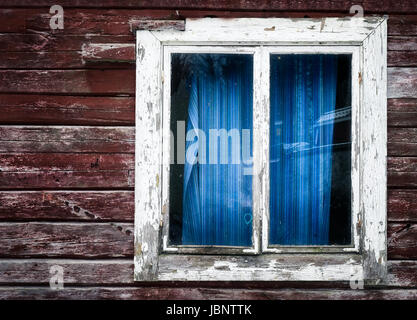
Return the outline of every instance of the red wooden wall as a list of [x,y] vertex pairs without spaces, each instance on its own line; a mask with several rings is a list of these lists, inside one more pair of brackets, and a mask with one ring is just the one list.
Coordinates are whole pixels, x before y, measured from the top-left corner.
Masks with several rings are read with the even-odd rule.
[[[141,0],[63,0],[58,3],[64,7],[64,30],[51,30],[49,26],[49,8],[55,1],[0,0],[0,298],[112,298],[135,299],[160,298],[333,298],[347,299],[352,298],[417,298],[417,5],[415,1],[369,0],[256,1],[252,0],[161,0],[157,1]],[[100,61],[91,61],[85,55],[91,43],[134,44],[134,37],[130,30],[130,23],[136,19],[178,19],[209,16],[230,17],[303,17],[346,16],[353,4],[363,5],[366,14],[389,14],[388,59],[389,70],[388,85],[388,185],[389,281],[385,286],[352,291],[347,283],[253,283],[133,283],[133,257],[134,115],[135,76],[134,51],[126,48],[117,54],[111,53]],[[50,268],[53,264],[64,267],[65,290],[54,291],[49,288]]]

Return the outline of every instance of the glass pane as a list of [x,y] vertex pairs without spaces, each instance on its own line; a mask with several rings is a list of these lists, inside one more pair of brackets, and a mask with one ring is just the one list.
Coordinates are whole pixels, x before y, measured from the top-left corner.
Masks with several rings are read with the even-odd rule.
[[252,246],[252,178],[251,174],[252,160],[252,116],[253,56],[246,54],[183,54],[177,53],[171,55],[171,127],[174,150],[170,167],[170,225],[169,232],[170,244],[201,245]]
[[283,245],[328,245],[333,244],[346,245],[351,243],[351,55],[305,55],[286,55],[270,55],[271,75],[270,150],[270,244]]

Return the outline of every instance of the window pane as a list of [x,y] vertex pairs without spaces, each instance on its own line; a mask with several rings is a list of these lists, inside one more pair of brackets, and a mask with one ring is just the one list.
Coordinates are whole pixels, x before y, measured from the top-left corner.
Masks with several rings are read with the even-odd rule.
[[345,245],[351,243],[351,108],[351,55],[292,55],[271,55],[271,81],[270,150],[270,244],[283,245],[323,245],[336,244]]
[[253,56],[246,54],[178,54],[171,55],[171,129],[175,143],[174,164],[171,160],[170,173],[170,225],[169,232],[171,244],[201,245],[251,246],[252,241],[252,178],[251,174],[252,134],[252,98]]

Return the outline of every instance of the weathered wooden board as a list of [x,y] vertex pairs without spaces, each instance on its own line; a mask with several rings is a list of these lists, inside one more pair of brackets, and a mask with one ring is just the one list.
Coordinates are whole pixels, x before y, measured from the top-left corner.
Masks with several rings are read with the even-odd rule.
[[388,137],[388,156],[417,156],[417,128],[389,128],[388,133],[387,131]]
[[64,192],[56,191],[43,191],[9,191],[0,193],[0,220],[3,221],[76,221],[112,221],[133,222],[134,208],[134,196],[133,191],[68,191]]
[[0,126],[0,152],[6,153],[23,152],[28,152],[35,153],[39,152],[84,153],[134,153],[134,128],[130,127],[89,127],[69,126],[65,127],[61,126]]
[[[62,96],[38,95],[6,94],[0,95],[0,107],[2,111],[0,114],[0,124],[10,124],[79,125],[129,125],[133,126],[135,122],[134,117],[135,102],[133,97],[104,97]],[[417,99],[388,99],[388,126],[393,127],[417,127]]]
[[[8,223],[2,222],[0,226],[0,257],[65,257],[82,257],[86,258],[113,257],[133,257],[133,223],[58,223],[36,222],[20,223],[12,222]],[[391,223],[388,227],[388,251],[391,259],[417,259],[417,224]]]
[[[327,6],[325,6],[318,11],[310,9],[303,11],[278,11],[270,9],[266,11],[250,11],[206,10],[170,9],[127,9],[110,9],[104,8],[100,9],[78,8],[77,9],[65,8],[65,28],[62,30],[55,30],[51,32],[49,24],[51,16],[45,8],[0,8],[0,19],[3,23],[0,26],[0,32],[21,32],[45,31],[54,35],[69,34],[96,34],[119,35],[127,35],[131,34],[131,21],[138,19],[179,19],[205,17],[209,16],[214,17],[283,17],[302,18],[306,17],[313,18],[340,16],[347,16],[350,5],[341,12],[327,11]],[[417,35],[417,15],[397,15],[390,12],[388,24],[388,35]],[[368,8],[364,8],[367,15]]]
[[[388,99],[388,104],[387,108],[388,112],[388,127],[412,127],[417,128],[417,99]],[[388,133],[389,131],[392,129],[388,129]]]
[[389,15],[388,26],[388,34],[391,35],[397,35],[401,36],[410,35],[417,35],[417,15],[399,15],[391,14]]
[[62,154],[52,153],[30,154],[0,154],[0,189],[4,190],[11,189],[18,189],[27,188],[31,189],[72,188],[76,189],[83,188],[130,188],[134,187],[133,181],[134,159],[134,155],[130,154],[74,154],[66,153]]
[[86,34],[82,32],[76,35],[70,35],[54,34],[49,32],[39,33],[28,32],[24,33],[4,33],[0,34],[0,52],[42,52],[81,51],[84,46],[96,43],[104,43],[111,44],[116,43],[123,44],[134,43],[134,37],[132,34],[126,35],[112,35]]
[[389,259],[417,259],[417,224],[405,223],[392,223],[388,225],[388,255]]
[[387,165],[388,171],[388,187],[410,187],[417,186],[417,157],[388,157]]
[[48,287],[14,287],[6,286],[0,288],[0,300],[11,299],[35,299],[55,300],[59,299],[76,300],[102,299],[121,300],[166,300],[190,300],[194,299],[199,300],[206,300],[210,299],[223,300],[338,300],[392,300],[417,299],[417,290],[413,289],[371,290],[330,290],[288,289],[270,290],[206,288],[180,288],[140,287],[142,288],[130,287],[67,287],[63,290],[53,290]]
[[0,257],[35,257],[46,256],[50,258],[54,257],[81,258],[103,258],[132,257],[133,262],[133,225],[129,223],[49,223],[46,222],[10,223],[2,222],[0,225]]
[[95,43],[93,44],[83,45],[82,52],[82,56],[84,61],[95,62],[107,62],[105,61],[114,62],[127,62],[134,63],[135,59],[135,43],[121,44],[111,44],[103,43],[101,44]]
[[[103,7],[126,8],[161,8],[194,9],[237,10],[309,10],[318,11],[322,10],[348,12],[352,2],[345,0],[333,1],[321,0],[317,0],[306,2],[296,2],[289,0],[247,0],[243,1],[239,0],[222,1],[208,0],[204,1],[186,0],[163,0],[157,1],[147,0],[143,0],[139,2],[135,0],[108,0],[104,1],[98,0],[79,0],[75,2],[71,0],[61,0],[60,5],[67,7],[84,7],[99,8]],[[371,12],[399,12],[410,13],[417,12],[417,10],[412,1],[401,1],[394,2],[387,0],[376,1],[372,0],[358,0],[354,3],[362,6]],[[37,7],[50,6],[54,4],[53,0],[39,0],[35,2],[27,0],[3,0],[1,6],[4,7]]]
[[54,153],[41,153],[19,154],[14,154],[0,154],[0,167],[2,173],[49,171],[82,171],[86,172],[105,171],[134,170],[134,154],[102,154],[98,153],[86,154]]
[[388,189],[388,220],[391,221],[413,222],[417,222],[417,190],[410,190],[392,189]]
[[[119,94],[135,95],[135,73],[133,69],[107,69],[101,70],[91,69],[85,70],[82,70],[0,70],[0,92],[14,93],[21,92],[41,93],[100,94],[112,95]],[[388,68],[388,98],[417,98],[417,68],[395,68]]]
[[124,94],[129,94],[133,95],[135,92],[135,70],[131,69],[111,70],[107,69],[101,70],[92,69],[88,70],[0,70],[0,92],[13,93],[21,92],[32,93],[91,94],[103,94],[107,95]]
[[417,50],[417,37],[415,36],[392,36],[388,37],[388,50],[391,51],[413,51]]
[[134,97],[99,97],[65,96],[31,95],[13,94],[0,95],[0,124],[13,124],[66,125],[128,125],[133,126],[134,122],[135,104]]
[[387,55],[388,65],[390,67],[394,66],[397,67],[413,67],[417,66],[417,55],[416,51],[388,51]]
[[[51,266],[57,265],[62,267],[64,271],[64,279],[65,285],[128,285],[140,287],[147,286],[150,284],[133,282],[133,262],[129,259],[84,260],[60,259],[6,259],[0,261],[0,284],[31,284],[44,285],[49,283],[50,275],[49,271]],[[249,282],[245,281],[241,282],[194,282],[192,281],[187,283],[187,287],[220,288],[272,289],[287,288],[300,288],[304,287],[315,288],[349,288],[348,282],[309,282],[305,283],[295,282]],[[382,287],[400,287],[413,288],[417,287],[417,262],[413,261],[388,261],[389,279]],[[175,287],[184,286],[184,283],[178,282],[153,282],[151,287]]]
[[417,287],[417,261],[388,261],[388,277],[387,282],[390,286],[405,287]]
[[417,68],[403,68],[395,67],[393,68],[388,68],[388,98],[417,98]]
[[82,51],[69,51],[47,52],[41,51],[43,52],[0,52],[0,69],[23,69],[27,70],[32,69],[78,69],[82,68],[95,69],[111,69],[124,68],[128,69],[133,67],[131,61],[127,61],[122,57],[117,57],[112,60],[104,59],[100,60],[88,59],[84,59]]
[[[79,51],[67,51],[11,52],[4,52],[0,51],[0,69],[53,69],[95,68],[104,68],[108,69],[121,68],[129,68],[134,62],[135,51],[133,44],[118,44],[89,44]],[[393,67],[417,67],[417,53],[412,49],[407,51],[388,51],[388,66]]]

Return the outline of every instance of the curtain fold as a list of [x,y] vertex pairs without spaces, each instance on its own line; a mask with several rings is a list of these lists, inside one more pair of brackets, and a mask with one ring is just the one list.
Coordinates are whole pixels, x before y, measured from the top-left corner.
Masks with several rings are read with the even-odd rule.
[[[184,168],[183,211],[182,244],[207,245],[249,246],[252,242],[252,176],[245,174],[245,166],[241,157],[242,129],[249,129],[252,133],[252,56],[216,55],[201,54],[194,57],[192,65],[192,73],[190,77],[190,94],[188,110],[187,132],[194,131],[194,139],[186,142],[186,153],[191,154],[186,160]],[[226,135],[226,140],[221,135]]]
[[335,110],[337,75],[337,57],[333,55],[271,55],[271,62],[270,164],[270,243],[285,245],[329,245],[329,222],[332,170],[333,121],[323,120],[331,118]]

